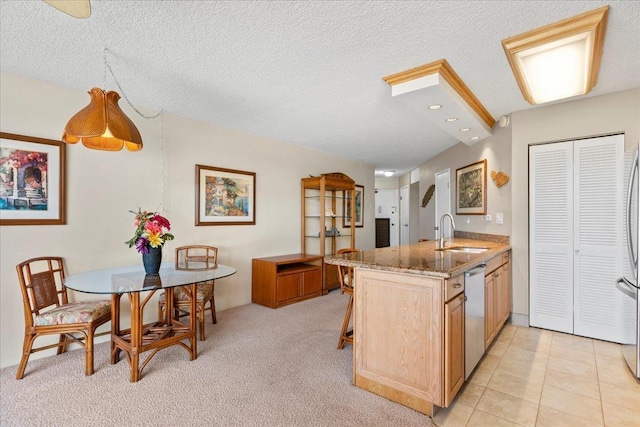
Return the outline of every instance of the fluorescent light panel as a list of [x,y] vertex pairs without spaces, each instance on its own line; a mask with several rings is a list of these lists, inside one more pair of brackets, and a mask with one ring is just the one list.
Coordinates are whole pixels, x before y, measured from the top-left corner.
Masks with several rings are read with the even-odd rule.
[[606,6],[578,16],[503,40],[502,44],[515,77],[526,100],[532,104],[540,104],[588,93],[596,84],[602,52],[608,7]]

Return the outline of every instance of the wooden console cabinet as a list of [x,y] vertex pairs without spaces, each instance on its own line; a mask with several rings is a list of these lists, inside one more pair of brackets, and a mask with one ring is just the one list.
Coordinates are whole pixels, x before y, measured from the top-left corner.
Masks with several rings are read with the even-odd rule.
[[276,308],[307,299],[322,295],[323,281],[323,256],[299,254],[286,255],[252,259],[252,302],[272,308]]

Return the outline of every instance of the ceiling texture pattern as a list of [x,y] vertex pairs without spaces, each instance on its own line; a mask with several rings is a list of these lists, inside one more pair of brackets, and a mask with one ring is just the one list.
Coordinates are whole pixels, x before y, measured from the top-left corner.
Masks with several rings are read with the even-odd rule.
[[610,8],[599,82],[587,97],[640,87],[640,1],[296,1],[158,1],[91,0],[91,17],[83,20],[71,17],[38,0],[1,0],[0,5],[0,70],[84,91],[96,86],[117,89],[114,79],[104,71],[103,52],[108,49],[107,59],[128,98],[136,105],[202,121],[367,162],[377,169],[408,171],[459,142],[392,97],[390,87],[382,77],[445,58],[494,118],[537,106],[528,105],[519,90],[501,46],[502,39],[609,4]]

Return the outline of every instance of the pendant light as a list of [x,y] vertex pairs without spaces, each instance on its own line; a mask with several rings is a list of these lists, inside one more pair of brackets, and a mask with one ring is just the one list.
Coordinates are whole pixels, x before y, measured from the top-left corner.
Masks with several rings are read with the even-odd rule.
[[65,142],[74,144],[81,141],[83,145],[91,149],[110,151],[120,151],[124,146],[130,151],[138,151],[142,149],[143,143],[140,133],[134,124],[119,107],[118,102],[120,95],[114,91],[106,92],[100,88],[94,87],[88,92],[90,96],[90,103],[71,118],[65,127],[62,139]]

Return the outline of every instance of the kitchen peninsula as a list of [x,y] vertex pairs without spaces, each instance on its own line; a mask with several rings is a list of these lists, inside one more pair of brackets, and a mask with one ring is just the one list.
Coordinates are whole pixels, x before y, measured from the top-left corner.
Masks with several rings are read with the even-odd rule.
[[438,249],[436,241],[426,241],[408,245],[384,248],[339,256],[326,257],[324,263],[355,267],[353,381],[355,385],[429,415],[434,415],[438,407],[448,407],[465,380],[465,288],[464,273],[482,264],[486,264],[484,283],[484,341],[486,349],[510,315],[510,244],[507,236],[475,235],[448,239],[445,250]]

